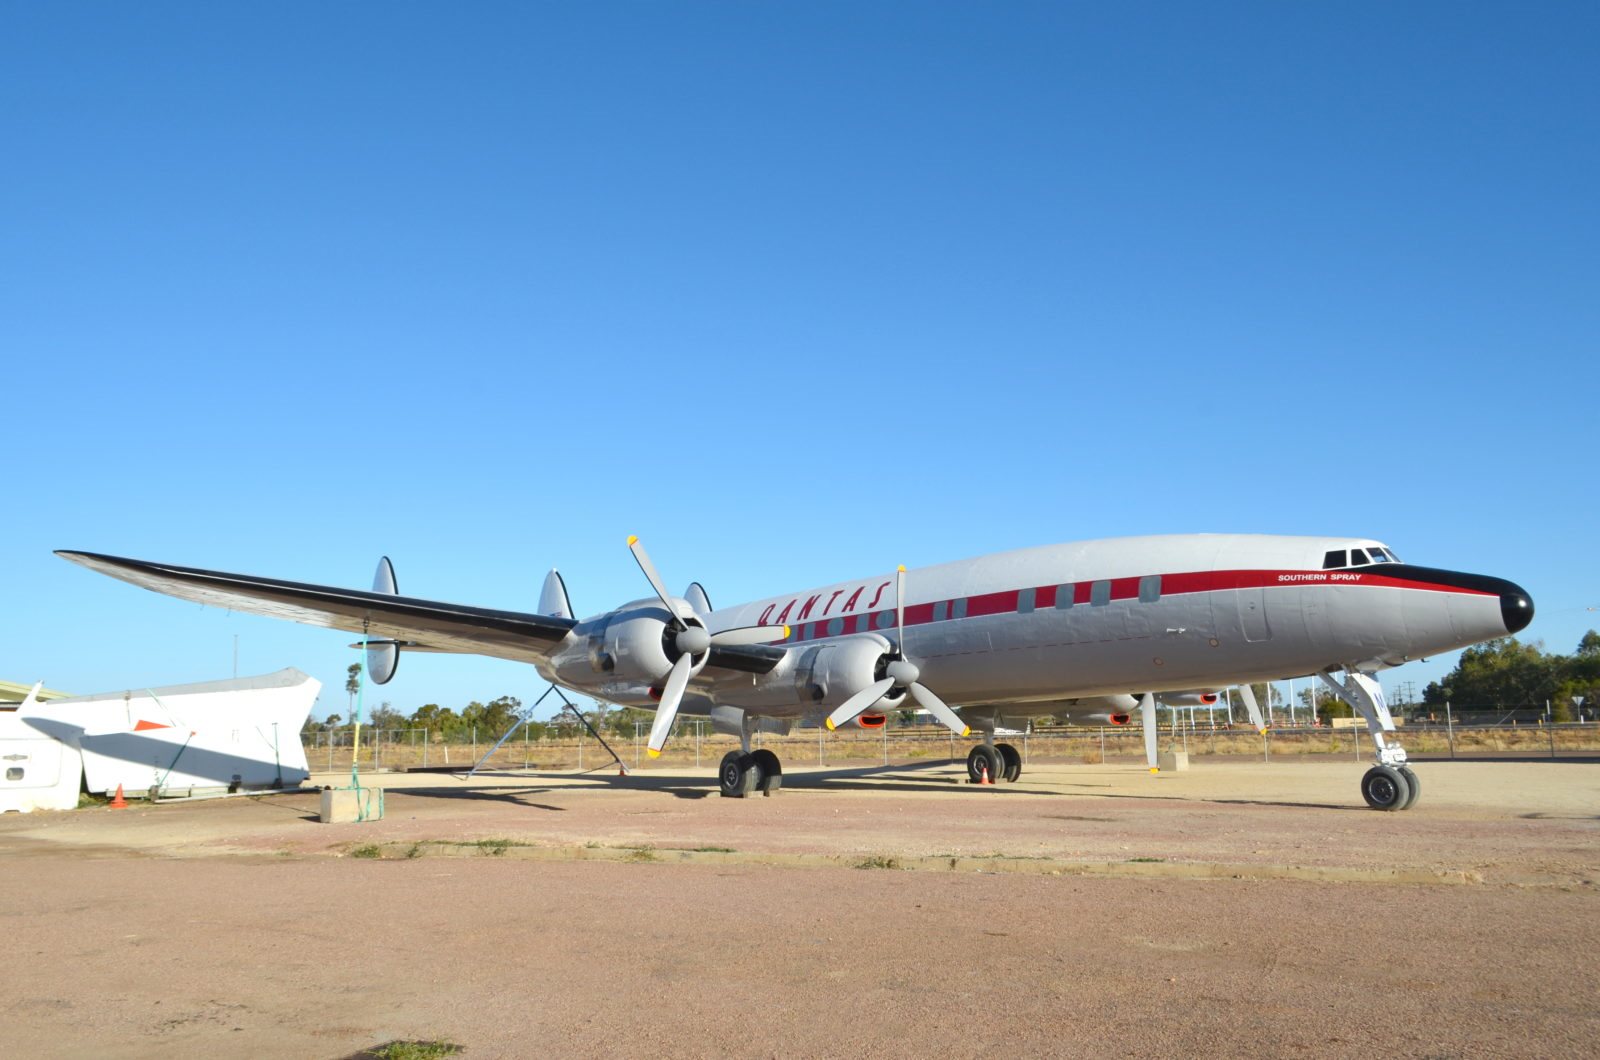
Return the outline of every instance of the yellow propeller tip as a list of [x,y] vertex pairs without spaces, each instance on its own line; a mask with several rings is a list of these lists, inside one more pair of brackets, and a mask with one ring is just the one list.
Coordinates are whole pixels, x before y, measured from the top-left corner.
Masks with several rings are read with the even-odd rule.
[[1151,767],[1148,771],[1152,774],[1158,774],[1160,770],[1158,767]]
[[960,735],[964,738],[969,736],[971,731],[969,727],[964,727]]
[[825,720],[825,724],[826,728],[830,731],[835,731],[835,725],[831,718]]
[[897,572],[902,573],[906,572],[907,568],[902,564],[897,566]]
[[652,758],[659,758],[662,752],[660,750],[652,749],[647,749],[648,756]]
[[791,627],[785,624],[782,628],[782,638],[787,639],[791,634]]
[[629,535],[627,539],[627,545],[631,546],[637,543],[639,539],[637,535]]

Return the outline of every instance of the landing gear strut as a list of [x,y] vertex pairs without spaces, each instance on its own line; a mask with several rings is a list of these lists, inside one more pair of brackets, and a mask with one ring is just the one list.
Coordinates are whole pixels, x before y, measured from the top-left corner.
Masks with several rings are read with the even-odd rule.
[[723,757],[718,770],[720,794],[724,797],[742,798],[759,791],[764,795],[770,796],[781,789],[782,777],[781,763],[776,753],[764,748],[752,751],[749,746],[757,719],[746,714],[741,734],[741,750],[731,751]]
[[1362,715],[1377,752],[1378,764],[1363,775],[1360,791],[1368,805],[1377,810],[1394,811],[1407,809],[1414,805],[1420,793],[1420,782],[1408,765],[1406,751],[1396,742],[1391,742],[1385,734],[1396,731],[1380,685],[1372,675],[1348,670],[1342,684],[1326,672],[1318,675],[1337,695],[1353,705]]
[[1014,782],[1020,778],[1022,768],[1021,754],[1010,744],[995,744],[987,741],[972,748],[967,757],[967,766],[970,783],[979,783],[986,771],[989,782],[997,782],[1002,779],[1008,782]]

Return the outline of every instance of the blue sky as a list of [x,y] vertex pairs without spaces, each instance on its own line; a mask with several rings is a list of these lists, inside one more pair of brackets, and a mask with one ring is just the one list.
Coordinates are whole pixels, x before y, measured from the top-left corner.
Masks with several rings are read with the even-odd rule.
[[[85,572],[50,555],[69,548],[363,587],[379,554],[393,555],[405,593],[528,610],[550,565],[561,567],[580,611],[595,612],[647,591],[622,542],[638,532],[675,588],[698,577],[719,604],[862,574],[1044,542],[1155,532],[1349,533],[1388,540],[1410,561],[1512,577],[1533,592],[1540,614],[1527,634],[1565,652],[1599,619],[1592,461],[1600,304],[1600,13],[1587,4],[1181,4],[5,5],[1,8],[0,361],[10,432],[0,464],[11,505],[0,548],[10,603],[0,621],[0,676],[88,692],[227,676],[237,634],[241,674],[297,665],[327,683],[320,712],[341,708],[347,637],[170,601]],[[532,669],[494,660],[411,656],[382,695],[403,709],[541,691]],[[1443,657],[1393,673],[1420,686],[1449,668]]]

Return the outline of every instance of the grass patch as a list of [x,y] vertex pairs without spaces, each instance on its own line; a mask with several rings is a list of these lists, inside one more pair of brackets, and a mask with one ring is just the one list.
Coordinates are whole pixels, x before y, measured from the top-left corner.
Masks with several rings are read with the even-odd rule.
[[86,792],[80,792],[76,808],[81,809],[87,808],[102,807],[107,805],[108,801],[105,797]]
[[349,852],[349,856],[356,858],[369,859],[382,859],[382,848],[376,844],[367,844],[354,848]]
[[512,843],[508,838],[489,838],[477,841],[475,845],[482,852],[492,856],[503,856]]
[[730,853],[735,852],[733,848],[717,846],[699,846],[701,847],[690,848],[691,852],[718,853]]
[[897,858],[890,856],[874,855],[863,859],[854,865],[859,869],[900,869],[900,863]]
[[625,860],[629,862],[640,863],[653,862],[657,860],[657,856],[655,850],[650,847],[641,847],[631,850]]
[[424,848],[422,842],[416,842],[407,851],[405,855],[406,859],[414,859],[423,856]]
[[431,1060],[458,1055],[463,1052],[463,1047],[454,1043],[439,1040],[429,1041],[394,1041],[368,1049],[354,1055],[350,1060]]
[[1162,863],[1166,859],[1158,857],[1135,857],[1126,860],[1131,863]]

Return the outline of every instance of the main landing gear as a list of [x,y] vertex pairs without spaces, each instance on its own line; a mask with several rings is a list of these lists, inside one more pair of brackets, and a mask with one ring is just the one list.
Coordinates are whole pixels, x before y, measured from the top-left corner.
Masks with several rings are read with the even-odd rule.
[[1420,780],[1407,764],[1406,751],[1397,743],[1391,743],[1385,734],[1395,732],[1395,725],[1386,704],[1381,687],[1373,675],[1347,670],[1345,681],[1341,683],[1325,672],[1318,675],[1337,695],[1353,705],[1362,715],[1377,752],[1379,764],[1368,770],[1361,780],[1361,792],[1369,807],[1384,811],[1408,810],[1420,796]]
[[1022,767],[1021,755],[1014,746],[1007,744],[994,744],[991,736],[987,741],[974,747],[967,756],[967,766],[970,783],[981,783],[985,775],[990,783],[1003,779],[1008,782],[1015,782],[1020,778]]
[[767,797],[781,790],[782,776],[781,762],[775,753],[765,748],[752,751],[750,745],[756,719],[746,714],[741,735],[741,750],[731,751],[722,758],[718,773],[720,794],[724,797],[742,798],[759,792]]

